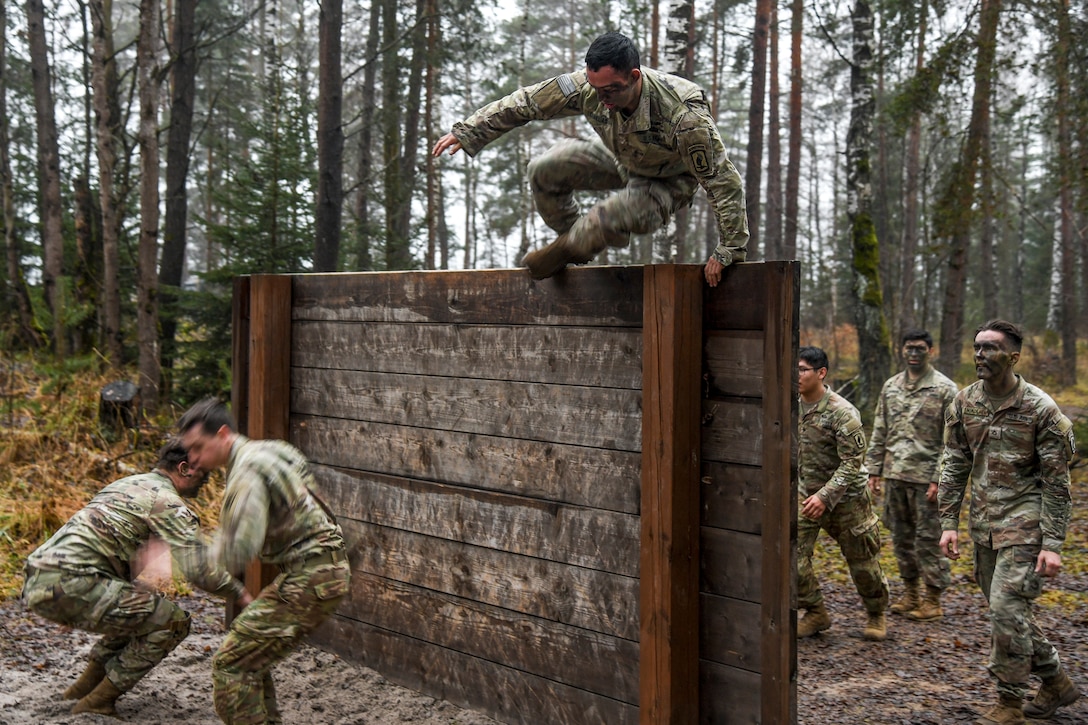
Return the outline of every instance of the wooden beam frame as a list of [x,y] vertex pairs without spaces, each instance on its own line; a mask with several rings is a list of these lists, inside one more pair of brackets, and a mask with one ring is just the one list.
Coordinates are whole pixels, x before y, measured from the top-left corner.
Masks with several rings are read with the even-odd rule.
[[640,595],[640,722],[647,725],[698,723],[699,583],[699,538],[700,402],[703,290],[702,268],[697,266],[657,265],[644,267],[643,389]]

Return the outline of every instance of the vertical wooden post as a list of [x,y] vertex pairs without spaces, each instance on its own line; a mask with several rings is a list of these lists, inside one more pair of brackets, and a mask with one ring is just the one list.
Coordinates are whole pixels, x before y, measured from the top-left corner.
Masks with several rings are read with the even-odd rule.
[[799,265],[795,262],[768,262],[763,265],[766,276],[765,285],[767,290],[764,329],[763,414],[762,446],[763,456],[762,510],[761,693],[761,723],[796,723],[796,542],[797,480],[795,426],[797,387],[795,360],[799,341],[797,322],[799,291]]
[[[236,329],[233,344],[236,357],[233,376],[236,383],[242,383],[232,394],[233,400],[238,401],[244,384],[244,408],[239,416],[239,429],[249,437],[260,439],[287,439],[289,429],[292,277],[285,275],[255,275],[245,279],[245,283],[236,283],[236,304],[235,321],[238,322],[238,294],[247,285],[249,318],[242,341],[237,337],[243,331]],[[262,564],[256,560],[247,565],[245,579],[247,589],[255,595],[277,575],[276,567]],[[237,356],[245,356],[246,370],[239,371]]]
[[700,416],[703,282],[701,266],[659,265],[644,267],[640,602],[640,724],[688,724],[698,722],[699,636],[698,616]]

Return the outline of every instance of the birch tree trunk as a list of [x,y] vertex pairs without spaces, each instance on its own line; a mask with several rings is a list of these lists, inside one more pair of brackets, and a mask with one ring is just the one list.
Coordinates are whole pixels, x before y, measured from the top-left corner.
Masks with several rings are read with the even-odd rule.
[[161,373],[158,338],[157,268],[159,209],[159,150],[157,138],[160,67],[161,57],[159,41],[160,11],[159,0],[140,0],[140,30],[137,42],[137,72],[139,92],[140,119],[138,136],[141,162],[140,199],[140,230],[138,250],[137,305],[137,327],[141,405],[144,411],[153,412],[158,410]]
[[343,88],[341,62],[342,0],[322,0],[319,4],[319,91],[317,115],[318,129],[318,183],[315,218],[316,239],[315,244],[314,269],[318,272],[337,271],[339,260],[341,213],[343,198],[343,153],[344,139],[342,125]]
[[60,184],[59,142],[54,110],[52,84],[44,22],[44,8],[41,0],[27,0],[26,7],[28,26],[28,43],[33,86],[37,131],[37,162],[39,179],[42,246],[43,254],[43,282],[46,298],[53,315],[52,341],[54,354],[59,359],[63,359],[67,353],[65,318],[63,266],[63,229]]
[[859,346],[859,381],[856,405],[866,421],[870,420],[882,386],[890,370],[891,361],[889,336],[883,309],[883,302],[879,274],[879,249],[872,212],[871,149],[875,103],[870,72],[872,66],[873,20],[871,8],[867,0],[857,0],[852,13],[853,43],[850,86],[851,90],[850,126],[847,137],[847,210],[851,223],[855,320]]

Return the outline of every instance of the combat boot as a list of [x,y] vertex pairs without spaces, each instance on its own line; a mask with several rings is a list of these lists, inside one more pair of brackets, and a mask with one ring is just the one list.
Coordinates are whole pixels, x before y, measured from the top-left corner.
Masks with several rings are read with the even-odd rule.
[[872,641],[882,641],[886,639],[886,617],[883,611],[878,613],[869,613],[867,623],[863,631],[862,635],[864,639]]
[[941,589],[926,584],[926,593],[918,607],[911,611],[908,611],[905,616],[913,621],[926,622],[938,620],[942,618],[943,614],[940,602]]
[[912,579],[904,579],[905,590],[898,600],[889,607],[893,613],[900,614],[905,614],[917,608],[920,604],[919,593],[919,579],[916,578]]
[[1003,695],[999,697],[1000,702],[975,721],[975,725],[1022,725],[1026,724],[1021,700],[1017,698],[1011,698]]
[[798,624],[798,630],[797,634],[798,638],[804,638],[812,636],[831,627],[831,621],[824,602],[820,604],[808,609]]
[[67,700],[76,700],[80,699],[93,690],[102,680],[106,675],[105,665],[95,660],[90,660],[83,672],[77,680],[63,692],[62,697]]
[[559,272],[568,264],[584,264],[591,261],[593,257],[575,253],[570,247],[567,234],[563,233],[558,236],[555,241],[540,249],[531,251],[525,255],[521,263],[528,268],[530,276],[536,280],[540,280],[551,277]]
[[1080,692],[1062,668],[1055,677],[1044,681],[1034,699],[1023,707],[1023,715],[1036,719],[1048,719],[1053,716],[1057,709],[1075,702],[1080,696]]
[[73,707],[71,712],[75,714],[87,712],[112,716],[116,716],[115,702],[123,693],[115,687],[111,681],[106,677],[89,693],[79,700]]

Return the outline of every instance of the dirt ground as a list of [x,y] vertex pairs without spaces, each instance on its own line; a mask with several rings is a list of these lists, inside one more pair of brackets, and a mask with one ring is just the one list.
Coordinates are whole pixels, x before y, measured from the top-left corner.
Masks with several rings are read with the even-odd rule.
[[[984,667],[988,645],[986,610],[976,586],[961,576],[945,599],[945,620],[921,625],[896,616],[889,621],[889,639],[883,643],[866,642],[859,637],[863,619],[857,597],[848,584],[823,582],[834,624],[831,630],[798,643],[798,721],[800,725],[924,725],[969,723],[994,700],[993,689]],[[279,701],[287,723],[334,723],[365,725],[408,722],[423,725],[482,725],[495,723],[491,718],[392,684],[373,671],[307,645],[274,670]],[[63,628],[28,613],[17,600],[0,605],[0,725],[36,725],[40,723],[117,723],[115,719],[94,715],[69,715],[70,704],[57,696],[79,673],[94,636]],[[193,633],[117,705],[121,720],[134,723],[181,723],[211,725],[219,722],[211,703],[210,659],[223,634],[221,602],[196,595],[181,598],[181,604],[193,614]],[[1040,624],[1059,649],[1070,672],[1083,691],[1088,691],[1088,609],[1081,595],[1069,607],[1041,606],[1038,610]],[[1049,722],[1067,725],[1088,723],[1087,696]],[[1064,592],[1088,592],[1088,575],[1064,576],[1058,583]]]

